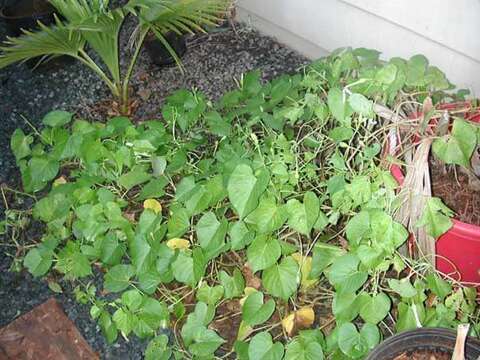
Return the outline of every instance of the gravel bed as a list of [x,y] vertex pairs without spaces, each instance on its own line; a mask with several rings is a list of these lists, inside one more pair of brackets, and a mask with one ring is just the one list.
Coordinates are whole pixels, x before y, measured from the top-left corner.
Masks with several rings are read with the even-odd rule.
[[[305,58],[275,41],[241,25],[236,25],[236,33],[230,27],[213,33],[188,37],[188,50],[182,60],[187,72],[183,76],[176,67],[159,68],[152,64],[146,54],[142,52],[132,81],[133,93],[144,97],[135,115],[138,120],[159,117],[161,105],[167,95],[176,89],[196,87],[213,100],[235,86],[234,78],[249,70],[260,69],[264,79],[270,79],[280,74],[293,72],[306,62]],[[9,145],[11,133],[18,127],[31,132],[22,115],[35,127],[40,127],[41,119],[44,114],[53,109],[65,109],[86,116],[97,117],[96,104],[108,99],[109,95],[102,83],[92,72],[79,63],[68,62],[57,66],[42,68],[33,71],[25,65],[15,65],[0,71],[0,116],[2,127],[0,134],[0,184],[5,184],[13,188],[19,188],[21,183]],[[77,303],[73,298],[71,284],[60,282],[65,292],[55,295],[43,280],[35,279],[26,272],[16,273],[8,271],[13,259],[7,254],[12,247],[0,246],[0,327],[6,325],[15,318],[54,295],[89,343],[102,359],[130,360],[141,359],[146,344],[133,336],[127,341],[121,338],[115,345],[108,345],[95,322],[90,319],[88,307]],[[101,290],[101,276],[98,274],[91,279]],[[0,40],[6,33],[5,25],[0,23]],[[124,43],[131,28],[129,24],[122,39]],[[39,231],[34,231],[30,237],[39,238]],[[8,240],[4,239],[2,245],[7,245]],[[3,214],[3,200],[0,209]]]

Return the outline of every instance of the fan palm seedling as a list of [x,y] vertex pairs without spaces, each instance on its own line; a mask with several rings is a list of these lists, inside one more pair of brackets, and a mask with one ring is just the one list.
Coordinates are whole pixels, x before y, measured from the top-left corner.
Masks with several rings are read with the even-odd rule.
[[[49,0],[63,20],[55,15],[55,24],[49,27],[39,22],[39,31],[24,31],[20,37],[7,39],[4,45],[0,47],[0,68],[16,63],[40,57],[42,62],[58,56],[70,56],[81,62],[93,70],[103,80],[119,103],[121,113],[127,113],[129,106],[129,82],[147,33],[153,33],[180,65],[179,59],[165,37],[165,33],[172,32],[179,34],[203,31],[203,27],[216,25],[228,8],[230,0],[130,0],[125,6],[110,10],[108,0]],[[131,42],[133,51],[127,67],[123,72],[120,67],[119,34],[127,16],[134,16],[139,20]],[[96,57],[91,57],[89,49],[96,53]]]

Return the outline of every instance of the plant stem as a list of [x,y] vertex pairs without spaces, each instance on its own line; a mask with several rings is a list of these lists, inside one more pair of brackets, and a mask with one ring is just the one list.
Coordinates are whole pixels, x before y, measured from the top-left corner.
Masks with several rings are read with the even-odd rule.
[[100,76],[100,77],[106,84],[109,88],[112,93],[114,97],[120,98],[120,92],[117,84],[114,83],[105,73],[91,58],[83,49],[80,52],[81,56],[77,56],[76,58],[83,63],[89,67]]
[[138,59],[138,57],[142,48],[143,43],[150,29],[146,26],[141,32],[138,39],[135,50],[133,54],[122,85],[121,104],[121,111],[125,114],[128,110],[128,104],[129,98],[128,87],[131,76],[135,65]]
[[27,123],[37,136],[43,140],[46,143],[50,145],[51,145],[51,142],[46,139],[37,129],[24,115],[20,114],[18,115]]

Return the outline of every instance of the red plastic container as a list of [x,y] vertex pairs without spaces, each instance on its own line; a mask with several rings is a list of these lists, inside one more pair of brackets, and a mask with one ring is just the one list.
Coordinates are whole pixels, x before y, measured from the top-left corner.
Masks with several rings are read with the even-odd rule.
[[[480,226],[469,224],[453,219],[453,225],[451,229],[437,239],[436,246],[436,269],[454,279],[471,285],[480,286]],[[404,175],[402,169],[397,165],[393,164],[390,169],[391,172],[400,185],[404,182]],[[439,106],[440,110],[457,110],[461,108],[471,108],[470,103],[458,103]],[[465,112],[465,119],[475,122],[480,123],[480,111]]]

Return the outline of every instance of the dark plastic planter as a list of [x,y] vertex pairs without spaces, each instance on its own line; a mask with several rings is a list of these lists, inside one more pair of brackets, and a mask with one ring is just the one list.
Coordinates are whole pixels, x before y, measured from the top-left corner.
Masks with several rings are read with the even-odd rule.
[[[472,285],[480,285],[480,226],[469,224],[453,219],[453,227],[436,241],[436,268],[443,273],[459,281]],[[404,175],[402,169],[396,165],[392,165],[390,169],[392,174],[401,185],[404,180]],[[441,110],[453,110],[463,108],[471,108],[470,103],[458,103],[454,104],[447,104],[440,107]],[[465,119],[475,122],[480,123],[480,111],[466,112]]]
[[[156,37],[152,35],[147,37],[144,43],[145,48],[150,58],[153,63],[159,66],[165,66],[174,64],[175,60],[163,44]],[[186,44],[185,37],[174,32],[170,32],[165,35],[165,38],[180,59],[185,53],[187,49]]]
[[[0,9],[0,16],[7,24],[9,32],[14,36],[18,36],[22,35],[22,29],[27,30],[34,30],[38,29],[38,21],[47,26],[53,24],[55,20],[54,15],[55,8],[46,0],[14,0],[9,2],[5,6]],[[64,65],[73,61],[73,58],[66,56],[61,56],[59,57],[55,57],[46,62],[42,62],[40,68],[43,69],[49,69]],[[26,65],[30,68],[36,68],[39,62],[43,58],[39,57],[26,61]]]
[[40,21],[44,24],[48,25],[54,22],[54,8],[49,4],[47,0],[17,0],[6,3],[8,4],[0,9],[0,16],[7,23],[9,31],[15,36],[21,35],[21,29],[30,30],[37,28],[37,22]]
[[[417,350],[432,350],[447,353],[451,356],[455,347],[456,338],[456,334],[453,330],[441,328],[422,328],[401,333],[389,338],[378,346],[368,355],[367,360],[391,360],[404,353],[408,354]],[[480,342],[478,338],[468,337],[465,344],[465,360],[477,360],[480,355]]]

